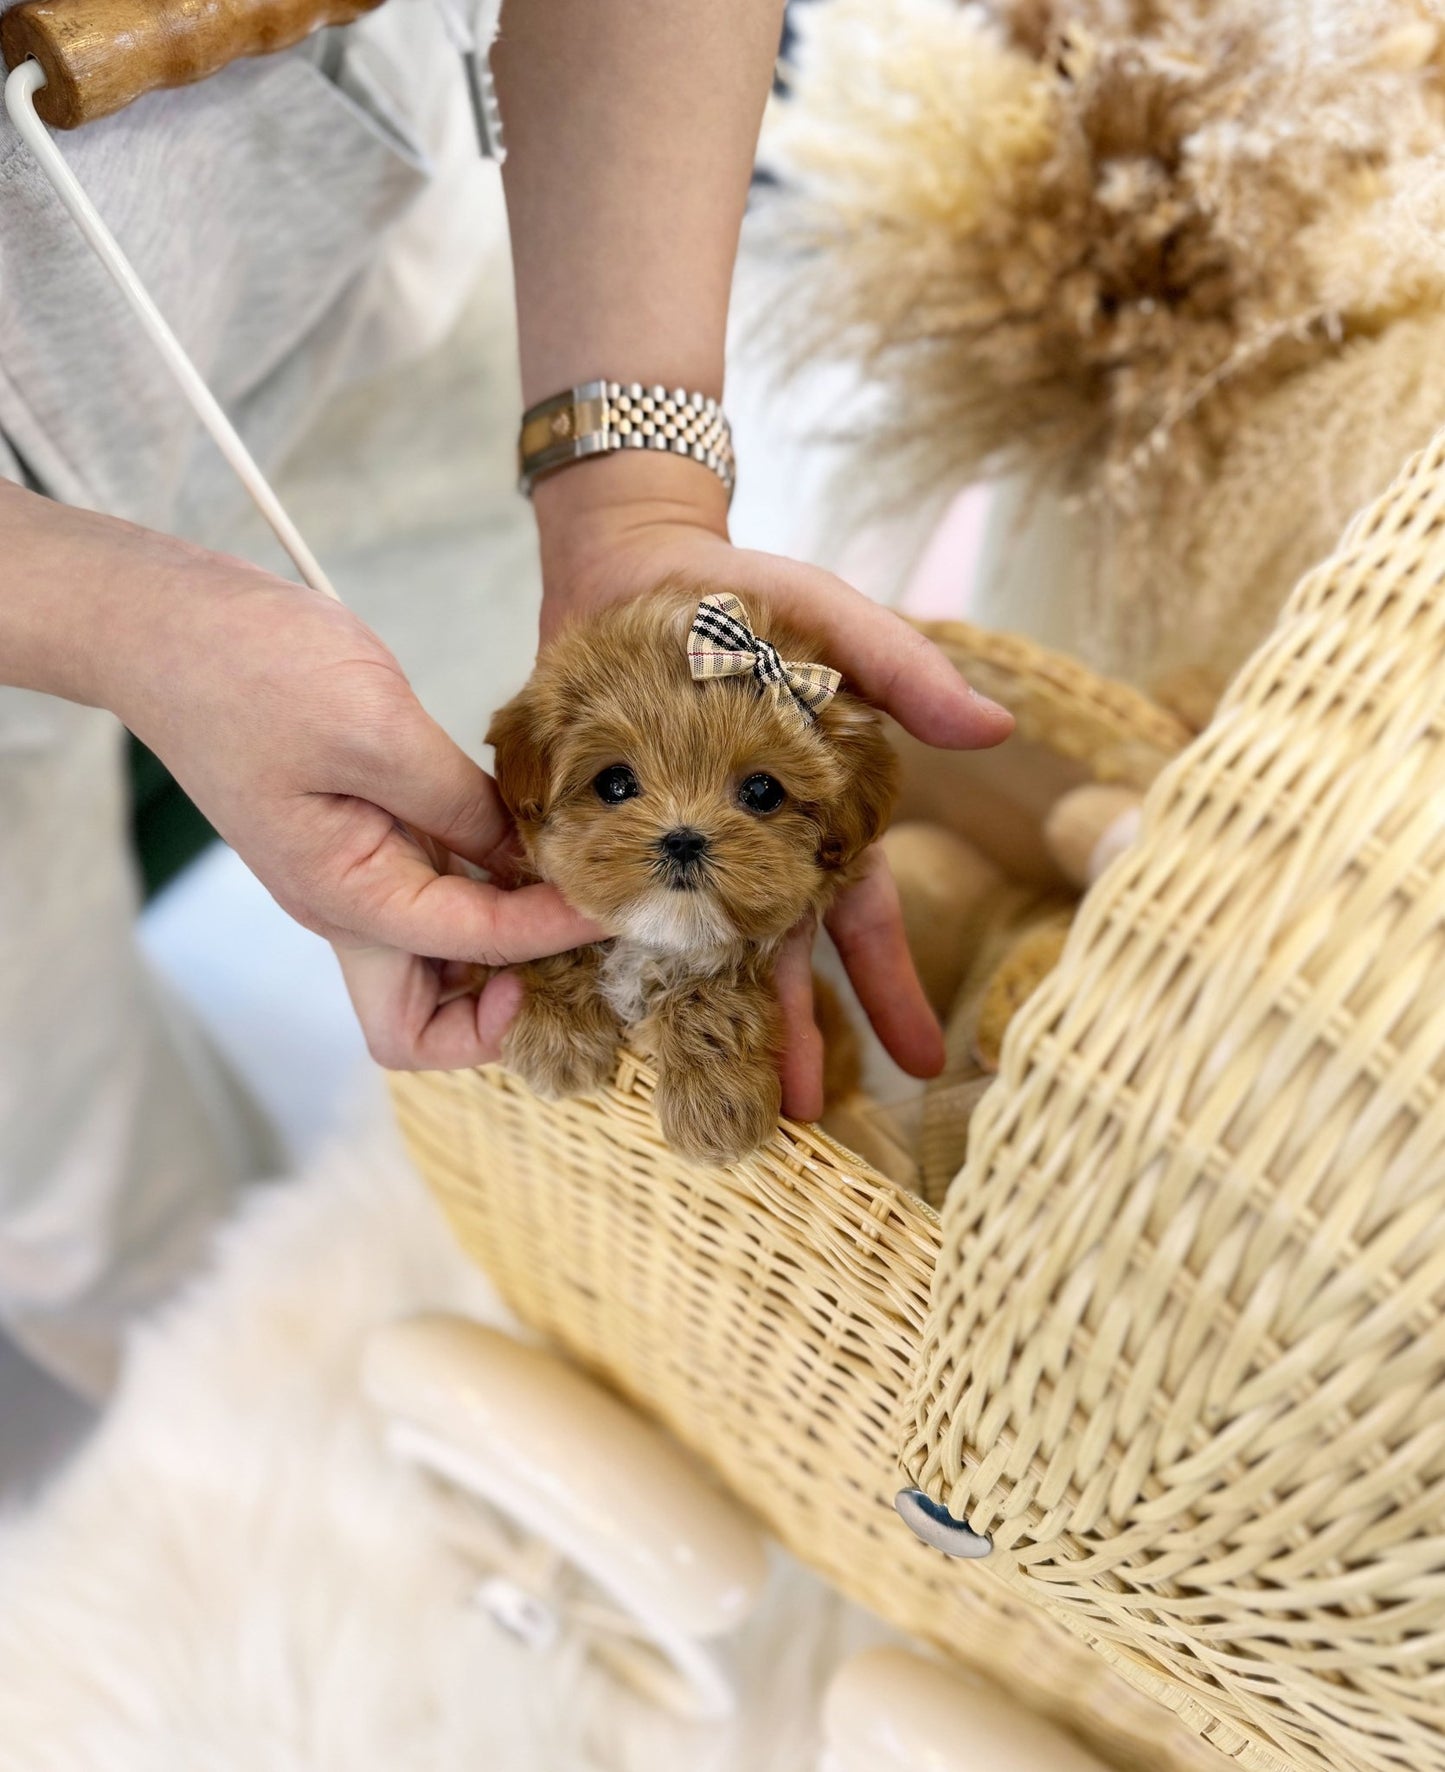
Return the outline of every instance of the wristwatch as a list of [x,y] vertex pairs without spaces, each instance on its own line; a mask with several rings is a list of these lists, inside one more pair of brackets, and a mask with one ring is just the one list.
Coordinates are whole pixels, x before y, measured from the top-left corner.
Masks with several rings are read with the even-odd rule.
[[583,383],[532,406],[523,416],[519,440],[519,485],[528,496],[537,480],[577,462],[625,448],[649,448],[689,458],[716,474],[731,496],[735,481],[735,461],[729,424],[717,400],[701,393],[599,379]]

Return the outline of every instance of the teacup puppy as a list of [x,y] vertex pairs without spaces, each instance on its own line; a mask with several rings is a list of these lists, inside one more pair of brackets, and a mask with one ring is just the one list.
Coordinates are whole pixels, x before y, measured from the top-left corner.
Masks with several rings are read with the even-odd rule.
[[762,599],[670,585],[571,625],[544,649],[527,687],[495,716],[489,732],[499,789],[516,822],[531,869],[584,912],[618,933],[615,939],[524,966],[525,994],[502,1055],[541,1094],[557,1097],[586,1093],[611,1078],[624,1036],[654,1060],[658,1081],[655,1104],[668,1144],[693,1159],[724,1163],[747,1153],[769,1138],[779,1115],[780,1016],[771,979],[780,943],[806,913],[822,914],[887,820],[896,794],[896,763],[877,711],[844,688],[839,674],[820,663],[818,642],[777,620]]

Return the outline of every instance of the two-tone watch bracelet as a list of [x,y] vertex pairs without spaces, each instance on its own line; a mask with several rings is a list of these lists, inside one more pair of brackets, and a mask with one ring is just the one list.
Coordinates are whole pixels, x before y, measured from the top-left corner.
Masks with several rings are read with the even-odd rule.
[[624,448],[649,448],[689,458],[716,474],[731,496],[736,476],[730,425],[716,400],[696,392],[600,379],[581,384],[534,405],[523,416],[519,440],[519,474],[521,490],[529,495],[536,481],[575,462]]

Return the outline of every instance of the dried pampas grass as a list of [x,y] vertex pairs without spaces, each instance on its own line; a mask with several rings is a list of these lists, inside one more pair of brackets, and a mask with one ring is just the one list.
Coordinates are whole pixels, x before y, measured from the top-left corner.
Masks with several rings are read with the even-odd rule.
[[790,281],[780,338],[792,361],[834,357],[860,363],[877,400],[866,429],[871,478],[893,495],[1019,469],[1096,507],[1095,590],[1115,630],[1143,646],[1185,606],[1202,621],[1195,512],[1246,437],[1267,395],[1406,317],[1440,309],[1445,292],[1443,24],[1411,0],[998,0],[986,7],[941,0],[824,0],[804,8],[790,98],[773,109],[764,156],[780,183],[761,219],[764,242]]

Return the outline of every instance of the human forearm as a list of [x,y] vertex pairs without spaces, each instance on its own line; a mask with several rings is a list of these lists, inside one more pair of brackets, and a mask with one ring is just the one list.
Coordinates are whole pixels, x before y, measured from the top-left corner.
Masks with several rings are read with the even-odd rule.
[[60,505],[0,479],[0,684],[39,690],[90,705],[111,705],[132,634],[155,613],[157,604],[169,594],[171,573],[166,564],[201,552],[114,519]]
[[[493,59],[509,144],[505,174],[514,256],[524,398],[529,403],[601,373],[721,396],[729,293],[758,130],[779,42],[782,0],[509,0]],[[727,500],[720,483],[698,465],[650,452],[623,452],[539,484],[536,501],[550,592],[603,523],[615,526],[622,505],[638,520],[677,517],[725,533]]]
[[524,396],[528,403],[601,372],[721,394],[728,297],[760,120],[779,43],[782,0],[508,0],[493,58],[509,145],[505,176],[515,264]]

